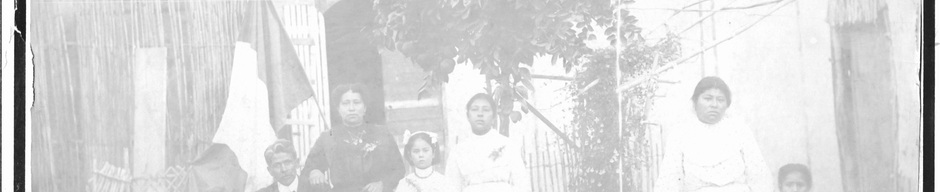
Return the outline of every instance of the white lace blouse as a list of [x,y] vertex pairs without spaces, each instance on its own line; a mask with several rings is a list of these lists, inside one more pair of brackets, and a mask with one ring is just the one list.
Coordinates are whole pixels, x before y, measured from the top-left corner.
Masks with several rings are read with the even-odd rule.
[[667,140],[664,159],[661,164],[659,176],[654,187],[654,192],[774,192],[773,179],[766,164],[751,130],[738,120],[727,118],[715,124],[706,124],[696,120],[688,124],[680,130],[673,133]]

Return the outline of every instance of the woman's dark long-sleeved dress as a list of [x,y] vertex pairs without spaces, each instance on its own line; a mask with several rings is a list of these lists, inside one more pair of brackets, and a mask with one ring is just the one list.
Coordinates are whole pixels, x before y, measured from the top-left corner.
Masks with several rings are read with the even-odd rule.
[[385,127],[368,124],[364,124],[356,128],[352,128],[339,124],[332,129],[321,134],[308,155],[302,172],[305,176],[309,174],[311,170],[318,170],[322,172],[329,172],[329,179],[333,185],[332,190],[325,186],[315,186],[322,191],[341,192],[361,191],[363,187],[370,183],[378,181],[383,181],[383,191],[390,192],[395,188],[399,180],[403,178],[405,174],[403,161],[396,142]]

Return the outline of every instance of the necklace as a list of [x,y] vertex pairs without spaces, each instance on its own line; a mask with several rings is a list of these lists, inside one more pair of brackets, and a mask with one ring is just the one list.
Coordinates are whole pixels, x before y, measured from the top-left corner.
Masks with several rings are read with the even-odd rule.
[[344,139],[345,142],[355,146],[357,146],[364,142],[363,139],[364,134],[365,136],[366,131],[364,130],[347,130],[347,135],[348,133],[349,138]]

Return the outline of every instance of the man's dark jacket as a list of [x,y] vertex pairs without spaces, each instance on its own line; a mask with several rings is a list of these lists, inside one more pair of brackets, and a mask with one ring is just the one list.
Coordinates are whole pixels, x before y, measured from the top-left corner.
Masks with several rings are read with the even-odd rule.
[[[296,192],[314,192],[313,188],[311,187],[307,178],[299,176],[297,176],[294,182],[299,182],[298,187]],[[279,191],[278,190],[278,184],[276,180],[272,184],[257,191],[260,192],[281,192]]]

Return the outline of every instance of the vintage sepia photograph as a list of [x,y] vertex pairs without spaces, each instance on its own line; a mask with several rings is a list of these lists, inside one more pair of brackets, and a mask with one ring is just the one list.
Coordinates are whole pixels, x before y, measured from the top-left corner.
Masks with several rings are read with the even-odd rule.
[[60,192],[674,192],[924,192],[924,10],[923,0],[33,0],[26,1],[31,99],[26,105],[26,191]]

